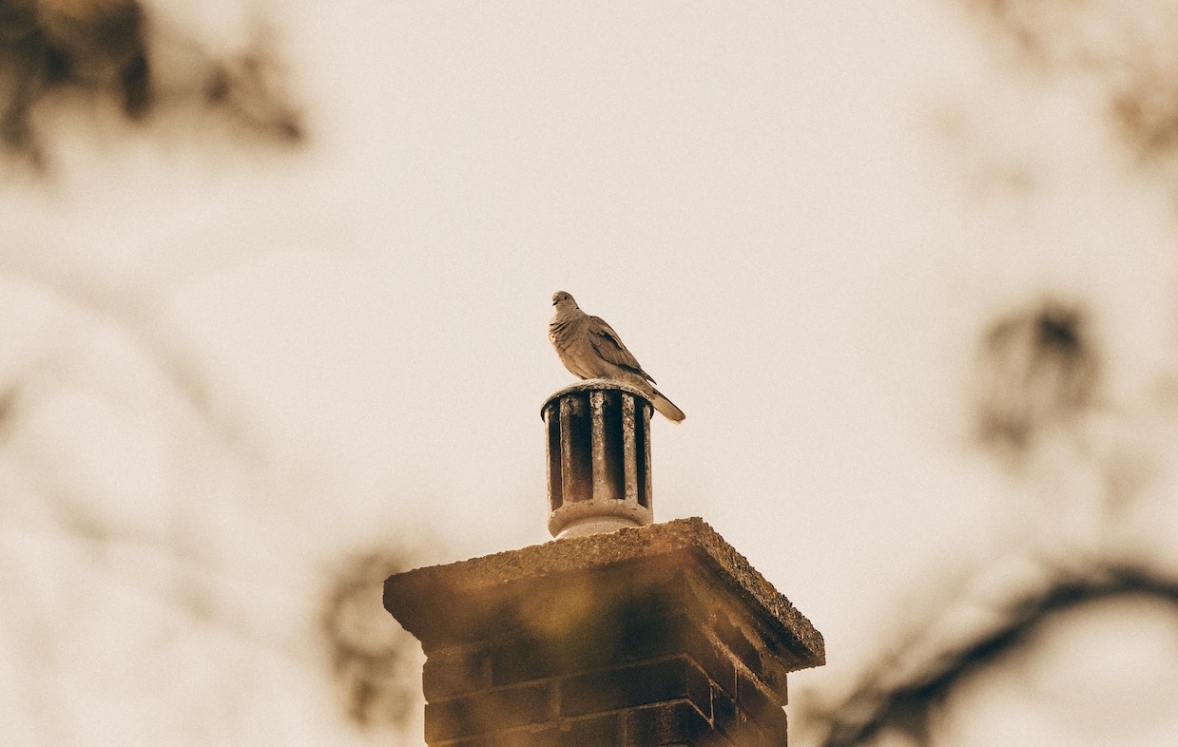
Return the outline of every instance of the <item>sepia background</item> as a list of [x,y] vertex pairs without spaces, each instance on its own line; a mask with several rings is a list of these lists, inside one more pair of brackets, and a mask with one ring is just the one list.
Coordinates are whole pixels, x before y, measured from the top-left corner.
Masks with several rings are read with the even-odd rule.
[[546,542],[542,401],[571,380],[545,339],[552,292],[564,289],[613,326],[688,420],[653,425],[655,518],[704,517],[825,633],[828,665],[792,676],[791,739],[796,745],[1174,744],[1178,695],[1178,352],[1175,261],[1178,166],[1178,5],[1167,0],[897,0],[889,2],[598,3],[0,0],[0,719],[9,745],[421,745],[420,648],[379,606],[379,581],[396,570]]

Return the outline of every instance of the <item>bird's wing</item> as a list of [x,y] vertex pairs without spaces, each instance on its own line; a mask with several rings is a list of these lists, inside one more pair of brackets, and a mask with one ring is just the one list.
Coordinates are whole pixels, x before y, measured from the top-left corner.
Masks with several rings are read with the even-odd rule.
[[630,370],[653,383],[657,383],[643,370],[638,362],[625,346],[618,335],[604,320],[596,316],[589,316],[589,335],[592,346],[601,358],[613,364]]

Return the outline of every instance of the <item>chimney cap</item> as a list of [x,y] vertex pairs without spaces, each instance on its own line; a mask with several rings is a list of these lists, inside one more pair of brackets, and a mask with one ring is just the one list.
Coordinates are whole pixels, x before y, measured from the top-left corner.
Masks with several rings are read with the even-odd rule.
[[652,402],[649,396],[641,390],[634,386],[617,380],[601,378],[592,378],[575,382],[555,392],[546,399],[541,408],[541,418],[544,419],[545,412],[550,404],[561,397],[571,393],[598,391],[622,391],[640,397],[648,403]]
[[650,418],[654,408],[651,400],[635,386],[610,379],[597,378],[577,382],[556,392],[544,403],[541,414],[547,426],[548,529],[556,539],[613,531],[625,527],[644,526],[653,523],[650,459]]

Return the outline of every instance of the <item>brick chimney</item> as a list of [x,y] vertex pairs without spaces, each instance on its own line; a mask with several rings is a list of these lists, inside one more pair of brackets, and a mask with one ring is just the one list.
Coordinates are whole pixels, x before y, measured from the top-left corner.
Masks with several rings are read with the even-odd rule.
[[384,606],[424,647],[425,740],[432,747],[654,747],[662,745],[713,745],[717,747],[776,747],[786,744],[787,673],[824,663],[823,636],[720,536],[698,517],[653,525],[649,477],[650,404],[638,390],[615,382],[589,381],[561,390],[545,403],[543,413],[548,430],[550,531],[559,538],[548,543],[457,563],[418,569],[390,577],[384,588]]

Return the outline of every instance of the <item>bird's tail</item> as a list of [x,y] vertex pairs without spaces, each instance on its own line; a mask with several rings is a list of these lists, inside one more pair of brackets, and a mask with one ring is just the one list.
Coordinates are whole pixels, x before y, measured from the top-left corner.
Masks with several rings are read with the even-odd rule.
[[676,406],[656,389],[652,389],[653,394],[652,401],[654,408],[672,422],[679,423],[685,419],[685,413]]

